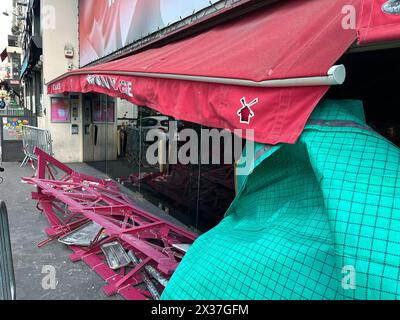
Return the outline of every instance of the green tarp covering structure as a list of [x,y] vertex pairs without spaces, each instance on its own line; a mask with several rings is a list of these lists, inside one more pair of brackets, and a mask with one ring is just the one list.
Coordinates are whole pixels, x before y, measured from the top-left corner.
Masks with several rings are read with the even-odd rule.
[[239,191],[237,196],[220,224],[197,239],[185,256],[162,295],[162,299],[395,299],[400,297],[400,149],[366,126],[362,103],[358,101],[339,101],[325,100],[315,109],[302,135],[296,144],[275,146],[256,145],[254,169],[244,178],[238,179]]

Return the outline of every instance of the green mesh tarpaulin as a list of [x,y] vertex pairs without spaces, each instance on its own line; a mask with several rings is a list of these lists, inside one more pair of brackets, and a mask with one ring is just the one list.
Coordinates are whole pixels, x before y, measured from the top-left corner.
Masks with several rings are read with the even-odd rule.
[[256,145],[255,149],[256,161],[248,176],[238,180],[240,191],[220,224],[200,237],[189,250],[171,279],[162,296],[164,299],[399,299],[400,233],[400,151],[397,147],[366,126],[361,101],[329,101],[320,103],[312,115],[302,135],[296,144],[276,146]]

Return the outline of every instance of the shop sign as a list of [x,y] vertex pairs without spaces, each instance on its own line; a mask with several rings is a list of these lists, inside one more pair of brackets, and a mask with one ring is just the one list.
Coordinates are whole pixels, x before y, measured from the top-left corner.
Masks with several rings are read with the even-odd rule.
[[88,75],[86,79],[87,79],[87,83],[90,85],[94,85],[100,87],[117,92],[130,97],[133,97],[132,84],[132,82],[130,81],[121,80],[117,80],[117,78],[111,76],[93,75]]

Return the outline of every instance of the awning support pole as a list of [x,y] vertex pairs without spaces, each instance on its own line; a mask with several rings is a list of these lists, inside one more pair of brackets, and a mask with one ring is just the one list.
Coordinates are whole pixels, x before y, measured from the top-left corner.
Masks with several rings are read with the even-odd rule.
[[[137,72],[113,71],[102,71],[102,70],[90,72],[83,72],[79,71],[73,72],[69,75],[83,75],[90,74],[113,75],[132,76],[139,77],[156,78],[174,80],[181,80],[198,82],[213,83],[231,85],[268,88],[287,87],[321,86],[340,85],[344,83],[346,76],[346,70],[344,65],[335,65],[329,69],[326,76],[307,77],[283,79],[267,80],[258,82],[249,80],[229,78],[225,78],[172,74]],[[51,84],[68,76],[67,74],[49,83]]]

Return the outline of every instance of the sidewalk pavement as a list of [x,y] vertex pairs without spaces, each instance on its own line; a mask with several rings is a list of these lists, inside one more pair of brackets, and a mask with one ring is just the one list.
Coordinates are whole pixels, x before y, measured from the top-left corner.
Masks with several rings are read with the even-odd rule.
[[[36,209],[36,202],[31,199],[32,186],[20,183],[22,176],[33,176],[33,169],[29,166],[20,169],[19,163],[4,163],[5,172],[1,174],[4,179],[4,183],[0,185],[0,199],[5,201],[8,209],[17,291],[17,299],[27,300],[84,300],[123,299],[119,296],[106,297],[102,290],[105,282],[83,262],[72,263],[68,258],[72,252],[68,247],[56,241],[38,249],[37,244],[47,238],[43,230],[48,226],[46,218]],[[139,194],[133,193],[126,188],[121,188],[137,201],[139,205],[172,222],[183,225],[147,201]],[[43,267],[48,265],[55,266],[57,283],[56,289],[46,290],[42,288],[42,280],[48,273],[42,273]],[[73,169],[90,175],[105,177],[105,175],[84,163],[70,165]]]

